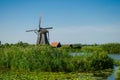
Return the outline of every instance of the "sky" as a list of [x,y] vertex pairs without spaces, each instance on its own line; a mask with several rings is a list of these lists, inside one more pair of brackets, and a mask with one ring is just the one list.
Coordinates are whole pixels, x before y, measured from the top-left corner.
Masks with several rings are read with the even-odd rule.
[[41,26],[44,27],[52,27],[54,28],[49,30],[50,36],[50,42],[59,42],[62,44],[70,44],[77,43],[88,44],[92,44],[96,43],[98,44],[111,43],[115,42],[120,43],[120,0],[0,0],[0,40],[3,44],[6,43],[16,43],[20,41],[29,43],[30,44],[36,44],[37,36],[34,32],[25,32],[26,30],[37,29],[38,29],[39,19],[41,15],[42,17],[42,21]]

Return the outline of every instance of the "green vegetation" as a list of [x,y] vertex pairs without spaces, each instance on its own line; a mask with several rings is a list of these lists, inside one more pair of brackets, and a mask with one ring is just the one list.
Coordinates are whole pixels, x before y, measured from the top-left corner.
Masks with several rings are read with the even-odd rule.
[[105,51],[107,51],[107,53],[112,54],[120,54],[120,43],[108,43],[110,44],[105,44],[101,45],[102,49]]
[[32,71],[36,71],[59,72],[75,72],[88,71],[101,70],[111,68],[113,67],[113,60],[107,56],[107,54],[105,52],[97,51],[92,54],[94,55],[90,55],[76,56],[72,56],[67,52],[63,50],[55,48],[53,48],[49,46],[30,46],[20,43],[19,43],[15,45],[6,45],[0,48],[0,68],[6,68],[12,70],[23,70]]
[[116,73],[116,80],[120,80],[120,65],[119,68]]
[[83,46],[81,50],[81,52],[91,53],[96,52],[100,51],[98,52],[103,52],[103,48],[102,50],[101,46]]
[[94,45],[86,45],[82,47],[81,51],[84,52],[88,52],[89,53],[94,52],[99,50],[100,51],[104,51],[108,53],[109,54],[120,54],[120,43],[108,43],[108,44]]
[[[99,44],[89,45],[80,45],[76,47],[76,45],[73,45],[73,47],[67,46],[63,46],[61,49],[65,51],[66,50],[68,52],[81,52],[92,53],[98,51],[104,51],[109,54],[120,54],[120,43],[106,43],[108,44],[104,44],[98,45]],[[81,47],[80,48],[80,46],[81,46]]]
[[120,61],[116,60],[114,60],[114,63],[116,66],[120,66]]
[[[108,56],[106,52],[108,51],[104,50],[103,49],[103,45],[85,46],[81,47],[83,48],[78,48],[74,47],[74,48],[69,47],[53,48],[50,46],[42,46],[30,45],[26,43],[18,42],[20,43],[14,44],[8,44],[0,45],[0,79],[6,80],[5,79],[9,78],[9,80],[19,79],[32,80],[32,79],[39,80],[39,78],[43,79],[45,78],[49,80],[58,79],[75,79],[75,80],[80,78],[82,80],[96,80],[91,75],[87,77],[83,77],[86,75],[84,74],[82,78],[78,74],[82,72],[89,73],[97,71],[105,70],[106,69],[113,68],[113,60],[109,57]],[[74,56],[70,55],[70,52],[84,52],[84,55],[78,56]],[[72,71],[72,74],[68,74],[71,73]]]
[[21,71],[2,71],[4,72],[0,72],[0,79],[3,80],[95,80],[97,79],[93,78],[93,74],[87,73],[70,73],[56,72],[58,73],[54,72],[35,72]]

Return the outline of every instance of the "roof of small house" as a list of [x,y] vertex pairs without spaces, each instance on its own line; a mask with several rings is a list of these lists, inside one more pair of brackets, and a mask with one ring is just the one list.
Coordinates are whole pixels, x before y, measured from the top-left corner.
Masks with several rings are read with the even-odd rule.
[[59,42],[52,42],[51,45],[53,47],[59,47],[57,46],[61,43]]

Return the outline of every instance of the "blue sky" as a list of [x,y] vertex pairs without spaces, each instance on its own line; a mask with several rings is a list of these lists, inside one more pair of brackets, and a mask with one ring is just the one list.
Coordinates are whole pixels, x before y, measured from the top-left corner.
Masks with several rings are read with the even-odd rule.
[[52,25],[53,29],[48,31],[50,31],[50,42],[54,42],[55,41],[60,42],[63,44],[73,43],[92,44],[96,43],[100,44],[102,43],[119,42],[120,44],[120,0],[0,0],[0,41],[2,41],[2,43],[16,43],[20,41],[27,42],[31,44],[35,44],[36,42],[37,36],[35,33],[31,32],[27,33],[26,30],[38,28],[38,24],[40,15],[42,15],[42,27],[51,27]]

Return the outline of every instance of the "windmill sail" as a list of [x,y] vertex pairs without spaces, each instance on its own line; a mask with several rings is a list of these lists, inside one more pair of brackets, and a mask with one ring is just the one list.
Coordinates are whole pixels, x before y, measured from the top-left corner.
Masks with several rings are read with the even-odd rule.
[[44,29],[53,29],[53,27],[48,27],[46,28],[41,28]]
[[28,30],[25,32],[30,32],[35,31],[33,32],[37,33],[38,37],[37,35],[37,44],[43,45],[48,44],[49,44],[49,31],[46,29],[52,29],[52,27],[42,28],[41,25],[41,18],[42,20],[41,16],[39,20],[39,26],[38,24],[39,29],[38,30],[36,29],[32,30]]
[[41,28],[41,21],[42,17],[40,15],[39,24],[39,31]]
[[26,32],[38,31],[36,30],[38,29],[33,29],[35,30],[26,30]]

